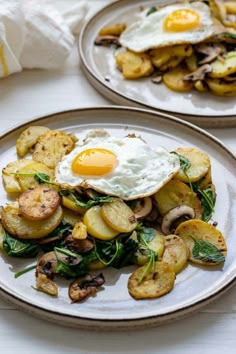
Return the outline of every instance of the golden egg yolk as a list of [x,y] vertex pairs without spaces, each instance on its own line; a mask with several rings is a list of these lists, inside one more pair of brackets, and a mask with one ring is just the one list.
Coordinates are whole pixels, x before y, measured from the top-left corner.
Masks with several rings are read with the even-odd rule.
[[185,8],[174,11],[165,18],[164,25],[164,31],[180,32],[189,30],[198,26],[199,26],[200,22],[200,16],[196,11],[186,8]]
[[102,176],[110,173],[117,165],[117,161],[116,157],[112,151],[106,149],[100,148],[91,148],[83,151],[76,156],[73,161],[71,167],[73,172],[80,175],[87,176]]

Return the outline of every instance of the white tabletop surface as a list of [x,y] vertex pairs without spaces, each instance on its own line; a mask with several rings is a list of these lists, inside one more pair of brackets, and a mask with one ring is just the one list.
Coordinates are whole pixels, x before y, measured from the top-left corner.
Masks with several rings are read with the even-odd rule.
[[[161,353],[182,353],[215,354],[223,352],[229,354],[236,353],[236,288],[234,287],[226,293],[223,297],[212,304],[204,308],[198,313],[173,323],[155,328],[148,328],[144,330],[120,332],[116,333],[98,332],[66,328],[37,319],[0,300],[0,353],[34,354],[51,353],[59,354],[63,353],[107,353],[111,354],[128,353],[142,354]],[[0,81],[0,133],[26,120],[30,120],[37,116],[61,110],[100,105],[111,105],[111,103],[101,96],[86,80],[81,70],[76,47],[73,51],[64,69],[52,72],[36,70],[29,70],[9,77]],[[231,129],[207,130],[226,144],[236,154],[236,127]],[[105,0],[88,0],[96,9],[111,1]],[[62,8],[76,0],[56,0],[58,7]]]

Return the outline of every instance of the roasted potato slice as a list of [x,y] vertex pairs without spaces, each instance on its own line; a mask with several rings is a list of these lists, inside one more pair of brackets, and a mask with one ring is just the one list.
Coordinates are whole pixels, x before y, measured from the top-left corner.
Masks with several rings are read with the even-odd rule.
[[236,96],[236,82],[225,82],[224,80],[220,79],[207,79],[206,81],[209,88],[215,95],[222,96],[226,96],[230,97],[232,96]]
[[205,175],[203,180],[202,181],[199,186],[201,189],[205,189],[211,186],[212,185],[212,181],[211,166],[208,170],[207,174]]
[[236,15],[236,2],[234,1],[225,1],[224,5],[226,9],[226,11],[228,14],[232,14]]
[[175,273],[179,272],[186,266],[189,255],[189,252],[187,247],[184,241],[179,236],[175,235],[167,235],[165,238],[165,248],[164,253],[162,259],[162,261],[168,264]]
[[122,199],[116,198],[112,198],[112,202],[110,203],[104,203],[102,207],[101,208],[101,214],[103,218],[107,225],[108,225],[113,229],[118,231],[119,232],[130,232],[134,230],[137,225],[137,221],[133,212],[130,208]]
[[101,36],[110,35],[116,36],[120,36],[120,35],[126,28],[126,24],[124,23],[117,23],[119,24],[114,24],[108,25],[104,27],[99,31],[99,35]]
[[75,224],[73,229],[72,232],[72,237],[75,239],[81,240],[82,239],[86,239],[87,237],[87,229],[86,225],[82,222],[79,222]]
[[62,199],[62,205],[71,210],[81,215],[83,215],[85,213],[86,209],[79,206],[68,196],[63,196]]
[[175,277],[175,273],[167,263],[159,261],[156,261],[154,267],[151,267],[142,280],[142,276],[145,271],[146,265],[140,267],[131,274],[128,281],[128,289],[129,293],[133,298],[138,299],[142,299],[157,298],[162,296],[166,294],[171,291],[174,285]]
[[65,155],[72,151],[75,143],[73,138],[68,134],[64,132],[60,131],[50,131],[40,136],[35,146],[34,152],[32,158],[37,162],[45,164],[48,167],[53,169],[61,159]]
[[194,82],[194,87],[197,91],[202,92],[206,92],[208,91],[208,87],[207,86],[203,80],[199,80]]
[[77,213],[76,213],[69,209],[65,208],[63,208],[63,215],[64,215],[63,219],[67,222],[71,224],[73,226],[75,226],[75,224],[81,221],[81,216]]
[[201,204],[198,198],[194,192],[192,192],[191,188],[182,181],[176,179],[172,179],[157,192],[154,196],[154,198],[157,203],[158,208],[162,216],[172,209],[180,205],[186,205],[193,208],[195,212],[195,218],[201,218],[202,214],[202,209]]
[[179,92],[186,92],[191,90],[194,84],[190,81],[184,80],[184,77],[190,73],[188,69],[183,66],[180,65],[169,71],[163,74],[163,81],[166,86],[170,89]]
[[16,147],[17,153],[19,157],[24,157],[27,153],[36,143],[39,137],[51,129],[41,126],[30,126],[21,133],[16,142]]
[[185,62],[187,67],[190,72],[194,72],[198,67],[198,62],[197,57],[194,53],[190,56],[185,58]]
[[102,261],[96,260],[91,262],[88,265],[89,270],[98,270],[103,269],[107,266],[105,265],[101,262]]
[[4,188],[7,193],[18,193],[22,191],[16,175],[15,174],[24,167],[32,163],[32,160],[26,159],[20,159],[22,160],[17,160],[9,163],[4,169],[3,167],[2,174],[3,184]]
[[205,253],[200,250],[198,255],[202,257],[196,258],[194,255],[194,243],[195,243],[194,239],[207,242],[214,245],[219,251],[221,251],[224,256],[226,256],[227,248],[224,237],[221,232],[211,225],[201,220],[190,220],[180,224],[176,229],[175,233],[183,239],[187,246],[189,250],[189,260],[194,263],[209,266],[213,266],[219,264],[220,262],[208,260],[205,257]]
[[229,75],[236,73],[236,52],[234,51],[230,51],[232,52],[228,52],[223,58],[224,60],[217,59],[211,63],[211,66],[212,70],[208,75],[209,77],[214,78],[223,78]]
[[60,198],[58,193],[53,189],[46,187],[41,186],[33,189],[28,190],[22,193],[18,199],[20,212],[22,216],[29,220],[43,220],[47,218],[53,214],[56,210],[60,203]]
[[41,238],[47,235],[57,227],[63,218],[63,212],[61,206],[58,206],[55,212],[51,216],[44,220],[36,221],[29,220],[23,217],[20,211],[18,201],[13,202],[13,203],[6,205],[3,209],[1,213],[3,227],[11,234],[16,237],[20,239],[36,239]]
[[130,51],[126,51],[124,52],[118,53],[115,58],[118,67],[122,72],[124,78],[129,79],[135,79],[148,76],[151,75],[154,69],[153,68],[151,60],[148,54],[144,53],[135,53]]
[[[184,44],[186,45],[181,45],[171,46],[160,48],[153,49],[149,52],[151,59],[152,63],[155,67],[160,68],[174,57],[177,58],[175,57],[181,58],[179,62],[185,57],[189,57],[192,53],[192,46],[188,44]],[[175,66],[171,66],[169,67],[173,67]]]
[[211,165],[210,160],[207,154],[202,151],[195,148],[179,148],[175,150],[179,155],[183,156],[189,160],[191,164],[190,168],[185,173],[180,169],[175,176],[176,179],[179,179],[184,182],[195,182],[199,180],[204,176],[206,175]]
[[119,234],[119,231],[113,229],[107,225],[103,218],[101,214],[101,207],[99,206],[94,206],[86,211],[83,221],[87,228],[88,233],[94,237],[103,240],[108,240],[112,239]]
[[[148,248],[157,253],[158,259],[162,257],[164,250],[165,238],[163,234],[159,231],[156,230],[156,233],[154,238],[149,242],[148,243]],[[143,254],[139,252],[137,252],[136,257],[137,255],[136,263],[141,266],[148,262],[149,258]]]
[[53,177],[53,171],[47,167],[47,166],[42,163],[34,162],[31,161],[31,163],[24,166],[17,171],[19,173],[15,176],[20,186],[21,190],[21,191],[25,191],[31,188],[34,188],[40,186],[38,185],[49,186],[48,184],[41,184],[37,181],[35,180],[33,175],[40,173],[43,173],[49,176],[51,180]]
[[214,18],[218,19],[219,21],[223,21],[226,16],[226,10],[224,5],[221,1],[213,0],[209,0],[209,6],[212,14]]
[[180,57],[174,56],[176,57],[171,57],[171,59],[161,66],[160,66],[159,70],[163,72],[168,71],[166,70],[170,70],[178,66],[184,59],[185,58],[178,56]]

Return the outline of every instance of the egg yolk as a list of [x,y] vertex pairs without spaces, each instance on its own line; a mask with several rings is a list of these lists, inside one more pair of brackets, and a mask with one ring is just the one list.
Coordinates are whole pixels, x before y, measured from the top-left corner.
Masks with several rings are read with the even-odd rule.
[[174,11],[165,18],[164,25],[164,31],[180,32],[189,30],[198,26],[199,26],[200,22],[200,15],[195,11],[190,9],[184,8],[186,9],[181,9]]
[[117,165],[117,161],[116,157],[112,151],[106,149],[100,148],[92,148],[85,150],[78,154],[74,159],[71,167],[73,172],[80,175],[89,176],[102,176],[110,173]]

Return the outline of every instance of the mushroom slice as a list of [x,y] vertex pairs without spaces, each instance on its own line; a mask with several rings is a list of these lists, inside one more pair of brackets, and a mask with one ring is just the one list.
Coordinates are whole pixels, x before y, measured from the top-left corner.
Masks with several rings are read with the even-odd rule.
[[101,272],[99,275],[95,277],[90,277],[92,276],[88,275],[81,277],[72,282],[69,288],[69,296],[72,301],[72,303],[81,301],[88,297],[88,296],[92,296],[96,294],[97,290],[98,287],[104,284],[105,280],[103,275]]
[[180,205],[172,209],[163,217],[161,226],[162,232],[166,235],[167,235],[171,234],[174,230],[177,223],[182,220],[185,221],[188,219],[192,219],[195,217],[195,213],[194,209],[186,205]]
[[202,66],[201,66],[195,71],[187,75],[185,75],[183,79],[186,81],[195,81],[202,80],[204,79],[206,74],[212,71],[212,69],[211,65],[207,64],[206,64]]
[[87,239],[74,239],[72,235],[70,235],[66,237],[65,242],[66,248],[75,253],[81,254],[86,253],[93,249],[94,247],[94,243],[90,240],[86,238]]
[[38,290],[43,292],[49,295],[54,296],[56,297],[58,294],[58,288],[56,284],[44,274],[39,273],[36,279],[36,287]]
[[196,52],[201,54],[205,55],[205,58],[199,61],[198,64],[200,65],[207,64],[211,62],[215,59],[226,50],[224,46],[220,44],[212,43],[211,44],[207,43],[202,43],[198,45],[197,45],[195,49],[196,49]]
[[109,35],[105,35],[101,36],[97,36],[94,43],[96,45],[105,46],[109,46],[113,45],[120,46],[120,42],[118,37],[117,36]]
[[145,197],[145,198],[138,200],[134,210],[133,210],[135,217],[137,220],[142,219],[150,213],[152,209],[152,201],[150,197]]

